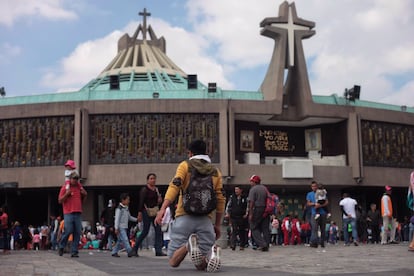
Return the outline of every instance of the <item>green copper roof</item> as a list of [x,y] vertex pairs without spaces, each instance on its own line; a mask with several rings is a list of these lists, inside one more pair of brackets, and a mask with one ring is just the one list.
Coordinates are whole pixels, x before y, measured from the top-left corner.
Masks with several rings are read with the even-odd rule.
[[207,87],[203,86],[198,89],[179,89],[166,91],[164,90],[138,90],[94,90],[89,91],[85,88],[75,92],[64,92],[52,94],[46,94],[12,97],[7,97],[0,99],[0,106],[4,106],[28,104],[47,103],[59,102],[80,101],[109,100],[121,100],[158,99],[227,99],[250,100],[263,100],[263,96],[261,92],[224,90],[217,88],[217,92],[208,92]]
[[414,107],[410,107],[394,105],[375,102],[365,101],[357,99],[354,101],[347,100],[347,99],[343,97],[339,97],[337,94],[333,94],[330,96],[312,96],[314,102],[320,104],[340,105],[345,106],[345,105],[361,107],[373,108],[386,110],[399,111],[403,111],[411,113],[414,113]]
[[[0,99],[0,106],[6,106],[27,104],[46,103],[60,102],[79,101],[110,100],[121,100],[158,99],[226,99],[249,100],[254,100],[263,101],[263,94],[259,91],[249,91],[223,90],[217,87],[217,92],[209,92],[205,85],[199,83],[199,89],[187,89],[183,87],[171,90],[158,90],[156,91],[147,89],[139,90],[109,90],[109,86],[104,90],[88,90],[89,84],[79,91],[73,92],[65,92],[50,94],[43,94],[26,96],[10,97],[5,97]],[[334,94],[330,96],[323,96],[317,95],[312,96],[314,102],[320,104],[338,105],[342,106],[346,105],[396,111],[404,111],[410,113],[414,113],[414,107],[407,107],[360,100],[349,101]],[[188,84],[185,79],[185,86]]]

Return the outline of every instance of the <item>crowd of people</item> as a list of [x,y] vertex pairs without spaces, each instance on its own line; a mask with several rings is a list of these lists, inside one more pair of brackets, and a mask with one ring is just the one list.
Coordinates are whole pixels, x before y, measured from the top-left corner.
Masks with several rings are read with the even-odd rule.
[[[263,185],[260,176],[252,175],[249,180],[250,186],[248,193],[244,192],[241,186],[234,186],[234,193],[226,201],[220,171],[214,166],[206,152],[206,144],[201,140],[195,140],[188,147],[188,159],[180,163],[163,198],[156,185],[156,175],[152,173],[147,174],[147,184],[140,190],[138,212],[136,218],[129,212],[130,195],[122,192],[117,205],[115,198],[109,200],[100,217],[100,221],[93,225],[82,226],[82,204],[88,195],[80,181],[75,162],[69,159],[65,166],[65,180],[59,192],[58,201],[62,204],[63,216],[51,216],[49,222],[39,227],[21,226],[17,220],[10,225],[5,207],[0,208],[1,229],[4,253],[9,253],[8,249],[45,250],[57,250],[59,255],[70,253],[73,258],[79,257],[79,249],[109,250],[112,256],[118,258],[120,250],[125,250],[128,257],[139,257],[138,250],[145,248],[153,248],[155,256],[168,256],[171,267],[178,267],[188,253],[196,269],[214,272],[220,268],[220,247],[216,242],[221,236],[222,221],[227,225],[228,244],[232,250],[244,250],[249,247],[255,250],[267,252],[270,246],[290,246],[303,244],[312,247],[325,247],[326,243],[337,244],[342,239],[345,246],[369,243],[380,244],[391,244],[403,241],[412,241],[408,249],[414,252],[414,215],[410,218],[406,217],[401,223],[396,220],[392,202],[392,187],[386,185],[378,209],[376,203],[371,203],[368,212],[347,193],[343,193],[339,206],[341,211],[342,229],[338,227],[329,210],[328,192],[322,185],[312,180],[311,190],[306,194],[303,215],[299,217],[286,211],[283,203]],[[414,187],[414,171],[410,178]],[[9,233],[11,237],[10,243],[8,239]]]
[[[269,245],[279,245],[283,246],[304,244],[306,246],[316,247],[319,245],[325,248],[325,243],[336,244],[342,240],[346,246],[353,244],[357,247],[360,243],[385,244],[412,241],[414,230],[414,215],[410,218],[405,217],[403,222],[399,222],[393,217],[389,210],[392,206],[390,194],[391,196],[392,188],[386,185],[384,195],[381,199],[382,210],[378,210],[375,203],[370,204],[370,208],[367,212],[348,193],[344,193],[342,199],[339,203],[341,210],[342,223],[343,227],[339,228],[336,222],[328,219],[332,217],[327,208],[326,190],[314,180],[311,184],[311,190],[306,197],[307,202],[302,217],[288,213],[285,209],[283,202],[279,202],[268,224],[264,222],[269,228],[270,236],[267,240]],[[249,246],[261,249],[260,242],[256,242],[252,226],[248,219],[249,209],[248,205],[249,197],[242,190],[241,186],[235,186],[234,194],[229,197],[226,208],[225,222],[228,226],[228,235],[229,245],[233,251],[238,244],[241,250]],[[266,226],[261,226],[265,237],[268,237]],[[323,189],[323,199],[318,199],[318,192]],[[258,181],[259,177],[254,175],[250,181]]]

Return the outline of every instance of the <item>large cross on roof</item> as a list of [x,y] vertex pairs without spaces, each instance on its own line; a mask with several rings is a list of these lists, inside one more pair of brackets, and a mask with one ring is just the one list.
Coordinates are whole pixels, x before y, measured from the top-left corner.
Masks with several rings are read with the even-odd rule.
[[[310,37],[315,34],[314,28],[315,23],[311,21],[305,20],[297,16],[296,8],[294,2],[290,4],[285,0],[279,7],[279,13],[277,17],[267,17],[259,24],[262,27],[261,34],[275,40],[275,44],[271,61],[264,80],[260,88],[263,93],[266,100],[277,100],[279,109],[281,105],[288,106],[290,105],[295,106],[301,105],[305,106],[308,101],[312,101],[312,99],[305,58],[303,49],[302,40]],[[287,75],[285,76],[285,69],[287,69]]]
[[143,40],[146,40],[147,26],[147,21],[146,23],[147,16],[151,16],[151,13],[147,12],[146,8],[144,8],[143,12],[139,12],[139,15],[142,16],[143,16]]
[[314,26],[310,25],[304,26],[296,23],[297,16],[293,17],[292,13],[292,9],[295,7],[289,6],[289,10],[287,20],[287,22],[279,23],[271,23],[271,26],[280,27],[278,28],[285,29],[287,32],[287,46],[286,44],[287,52],[288,54],[286,67],[289,66],[294,66],[295,64],[294,60],[295,42],[294,35],[295,37],[295,31],[299,30],[308,31]]
[[261,25],[262,27],[269,26],[275,27],[271,31],[274,37],[277,32],[280,36],[283,32],[287,32],[287,40],[285,45],[281,45],[282,47],[286,47],[287,53],[286,63],[285,66],[286,68],[290,67],[295,66],[295,62],[294,58],[295,54],[295,36],[298,31],[310,32],[315,25],[313,22],[301,19],[297,16],[296,9],[294,3],[288,5],[286,1],[281,5],[279,13],[279,17],[267,18],[262,21]]

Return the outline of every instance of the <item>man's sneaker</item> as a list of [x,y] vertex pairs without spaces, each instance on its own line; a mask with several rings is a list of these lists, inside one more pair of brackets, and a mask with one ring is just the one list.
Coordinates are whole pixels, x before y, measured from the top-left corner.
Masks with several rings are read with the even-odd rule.
[[117,253],[110,254],[112,255],[110,256],[115,257],[119,258],[121,256]]
[[221,265],[220,256],[220,252],[221,248],[219,246],[215,245],[214,244],[211,250],[211,256],[208,262],[207,267],[207,272],[215,272],[219,269]]
[[320,216],[320,214],[316,214],[315,216],[315,220],[318,220]]
[[64,249],[63,248],[59,248],[58,251],[59,256],[62,256],[64,252]]
[[354,245],[357,246],[359,245],[357,241],[354,241]]
[[191,260],[193,264],[197,267],[203,264],[204,261],[203,256],[198,246],[198,238],[196,234],[191,234],[188,241],[188,250],[190,253]]

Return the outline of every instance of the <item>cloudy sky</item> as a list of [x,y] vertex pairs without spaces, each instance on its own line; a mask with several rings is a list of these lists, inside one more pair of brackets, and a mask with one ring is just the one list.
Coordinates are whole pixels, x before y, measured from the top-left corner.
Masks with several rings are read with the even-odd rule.
[[[152,14],[147,21],[153,28],[158,37],[163,36],[167,39],[167,53],[174,62],[188,74],[197,74],[203,83],[215,82],[224,89],[249,90],[258,90],[266,72],[273,49],[273,40],[260,35],[259,23],[266,17],[277,17],[280,0],[123,0],[0,0],[0,87],[4,86],[8,97],[78,90],[100,73],[116,54],[118,39],[125,33],[132,35],[142,18],[137,13],[145,8]],[[315,22],[316,35],[303,41],[313,95],[343,95],[345,88],[350,88],[355,84],[361,85],[361,99],[371,101],[401,105],[414,106],[414,0],[295,0],[297,14],[301,18]]]

